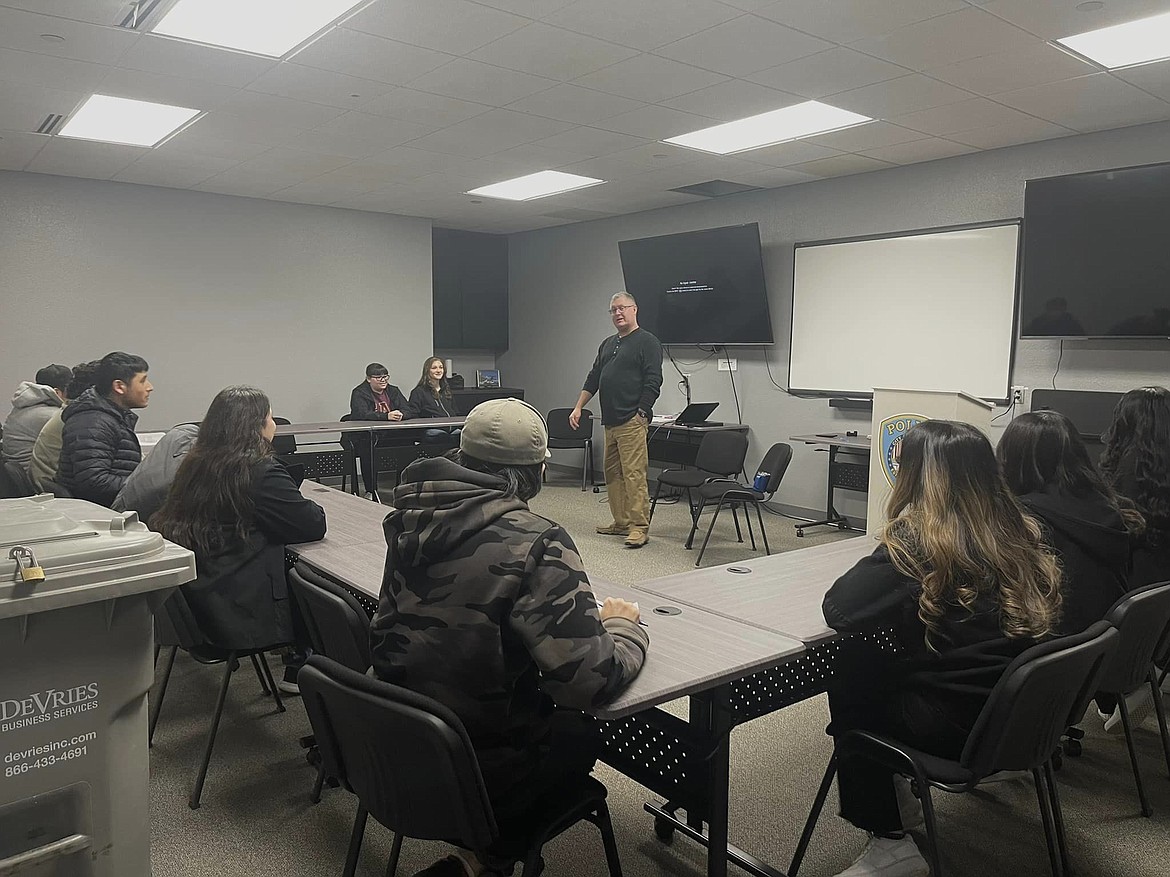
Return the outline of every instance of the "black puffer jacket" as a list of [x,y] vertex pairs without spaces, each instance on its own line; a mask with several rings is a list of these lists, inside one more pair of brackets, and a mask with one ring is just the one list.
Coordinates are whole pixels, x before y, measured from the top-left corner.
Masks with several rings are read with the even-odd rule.
[[139,417],[132,411],[121,408],[91,388],[62,412],[63,425],[62,446],[58,479],[75,497],[107,506],[111,505],[127,479],[141,461],[141,448],[134,429]]

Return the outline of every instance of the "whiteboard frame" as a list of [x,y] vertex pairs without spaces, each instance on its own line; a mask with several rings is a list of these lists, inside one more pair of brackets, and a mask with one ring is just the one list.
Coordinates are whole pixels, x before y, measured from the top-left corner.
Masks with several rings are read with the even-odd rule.
[[1016,358],[1016,347],[1019,335],[1021,273],[1023,250],[1023,218],[1011,218],[982,222],[913,229],[901,231],[812,241],[795,242],[793,252],[793,267],[789,303],[788,392],[816,398],[823,397],[845,397],[872,400],[873,392],[853,389],[815,388],[792,387],[792,353],[795,327],[794,323],[796,274],[796,251],[802,248],[893,239],[916,236],[990,228],[1017,226],[1017,238],[1015,276],[1013,293],[1012,322],[1006,385],[1004,395],[1000,397],[979,397],[1003,406],[1009,402]]

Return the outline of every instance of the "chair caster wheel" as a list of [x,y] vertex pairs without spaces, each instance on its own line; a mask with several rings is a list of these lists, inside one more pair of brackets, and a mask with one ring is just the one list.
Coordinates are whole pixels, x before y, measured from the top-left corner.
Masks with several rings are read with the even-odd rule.
[[803,538],[805,533],[801,530],[797,530],[795,534],[797,538]]
[[672,843],[675,832],[675,826],[667,820],[661,817],[656,817],[654,823],[654,830],[656,837],[663,843],[669,845]]
[[1079,740],[1071,739],[1064,741],[1062,745],[1063,753],[1071,758],[1081,757],[1083,751],[1082,744]]
[[842,531],[849,529],[848,522],[844,521],[837,522],[837,528]]

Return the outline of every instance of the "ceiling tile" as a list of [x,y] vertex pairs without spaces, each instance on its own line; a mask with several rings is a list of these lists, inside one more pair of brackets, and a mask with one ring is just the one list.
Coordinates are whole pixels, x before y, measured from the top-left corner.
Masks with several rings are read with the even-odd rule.
[[440,152],[470,157],[489,155],[520,144],[542,139],[567,130],[571,124],[503,109],[496,109],[414,141],[412,145],[419,149],[433,149]]
[[661,140],[711,126],[714,120],[660,106],[650,106],[643,109],[618,115],[595,123],[595,127],[655,140]]
[[723,121],[737,120],[802,102],[803,97],[740,79],[734,79],[662,102],[666,106]]
[[55,89],[92,93],[97,90],[97,86],[111,68],[107,66],[47,55],[0,48],[0,81],[39,86]]
[[79,92],[64,91],[27,84],[19,84],[0,81],[0,129],[14,131],[33,132],[39,127],[48,115],[53,113],[68,115],[81,103],[85,95]]
[[216,110],[209,113],[184,132],[180,137],[195,136],[200,138],[252,145],[263,145],[270,148],[283,145],[308,128],[303,124],[283,123],[274,119],[247,115],[234,114]]
[[1137,87],[1166,101],[1170,101],[1170,62],[1160,62],[1116,71],[1113,75]]
[[738,154],[755,162],[776,167],[785,167],[841,154],[841,151],[805,140],[795,140],[767,147],[751,150]]
[[683,63],[649,54],[644,54],[579,78],[574,84],[649,103],[665,100],[725,81],[727,77]]
[[891,163],[860,155],[844,154],[794,165],[792,169],[823,177],[835,177],[879,170],[895,166]]
[[271,94],[293,99],[351,109],[390,91],[392,86],[388,84],[299,65],[295,63],[284,62],[258,78],[247,89],[252,92]]
[[457,167],[467,161],[463,157],[407,146],[399,146],[382,152],[367,161],[371,164],[387,165],[395,176],[403,178],[414,178],[438,171]]
[[939,15],[967,8],[967,4],[961,0],[897,0],[893,2],[876,2],[872,0],[783,0],[769,4],[758,10],[757,14],[833,42],[842,43],[889,34],[905,26]]
[[1149,16],[1167,11],[1165,0],[1109,0],[1098,8],[1081,9],[1082,4],[1074,0],[1022,2],[1018,0],[989,0],[980,4],[985,10],[1030,31],[1043,39],[1056,39]]
[[319,126],[341,115],[345,110],[330,106],[245,90],[240,90],[219,108],[222,113],[245,117],[260,123],[269,123],[295,129],[306,129]]
[[230,168],[238,163],[229,159],[173,153],[164,153],[152,150],[114,176],[115,180],[140,184],[184,188],[188,188]]
[[561,9],[573,3],[575,0],[476,0],[484,5],[519,15],[537,19],[546,18]]
[[976,151],[974,147],[941,138],[927,138],[920,140],[864,150],[862,154],[868,157],[895,164],[902,165],[935,160],[970,153]]
[[[140,36],[132,31],[32,13],[0,5],[0,48],[8,48],[102,64],[115,64]],[[48,42],[40,38],[45,32],[66,38],[59,42]]]
[[272,194],[278,190],[296,182],[295,178],[283,177],[274,179],[261,177],[241,169],[237,166],[191,187],[196,190],[243,197],[252,197],[263,198]]
[[746,15],[713,27],[701,33],[658,48],[656,54],[733,76],[742,76],[831,48],[830,43],[764,18]]
[[1031,46],[1036,42],[1030,34],[979,9],[969,8],[908,25],[884,37],[870,38],[852,43],[850,47],[918,71],[996,52]]
[[401,85],[452,60],[452,55],[340,27],[332,30],[297,54],[294,62],[302,65],[385,83]]
[[508,104],[509,109],[583,125],[636,109],[643,105],[638,101],[565,83]]
[[467,0],[380,0],[346,21],[348,28],[455,55],[464,55],[530,23],[528,19]]
[[820,179],[820,177],[787,168],[768,168],[764,170],[743,175],[737,177],[735,181],[764,188],[775,188]]
[[640,49],[649,50],[692,35],[738,16],[740,11],[713,0],[645,0],[635,3],[624,0],[579,0],[546,17],[545,21],[581,33]]
[[125,17],[128,11],[128,0],[86,0],[82,2],[75,0],[6,0],[3,5],[46,15],[103,25],[114,25]]
[[559,80],[573,79],[630,58],[638,53],[633,49],[541,23],[532,23],[477,50],[469,56],[475,59],[506,68]]
[[1100,73],[1010,92],[997,96],[997,100],[1032,115],[1078,131],[1092,131],[1137,124],[1170,118],[1170,105],[1107,73]]
[[470,102],[409,88],[399,87],[361,106],[361,111],[381,115],[435,128],[440,128],[486,112],[492,107],[483,104]]
[[270,175],[297,175],[308,178],[332,171],[351,163],[350,159],[343,156],[324,154],[283,147],[277,147],[238,165],[239,169],[251,171],[261,176]]
[[112,68],[96,90],[100,93],[112,96],[205,110],[223,107],[239,90],[233,87],[161,74],[121,68]]
[[1027,123],[1032,118],[1019,111],[980,97],[895,117],[893,121],[902,126],[931,135],[943,136],[962,131],[1004,125]]
[[825,146],[845,152],[866,152],[871,149],[923,139],[925,135],[918,131],[881,121],[878,121],[855,126],[839,131],[808,138],[804,142]]
[[526,143],[506,149],[488,156],[470,160],[459,168],[460,172],[475,173],[483,173],[489,181],[496,181],[510,179],[543,170],[560,169],[576,160],[564,151],[541,146],[536,143]]
[[11,131],[0,131],[0,169],[13,170],[22,170],[28,162],[32,160],[40,149],[50,141],[49,136]]
[[983,149],[993,149],[1007,146],[1072,135],[1076,132],[1058,125],[1039,119],[1029,117],[1024,121],[988,128],[968,130],[951,135],[949,139]]
[[285,199],[302,201],[308,203],[332,204],[344,198],[351,198],[377,190],[390,182],[390,175],[384,172],[379,173],[376,168],[369,166],[357,168],[351,165],[318,176],[304,182],[278,191],[277,196]]
[[184,77],[239,88],[246,86],[279,63],[275,60],[182,41],[144,33],[122,56],[118,62],[119,67]]
[[1021,48],[986,55],[934,68],[928,71],[931,76],[976,93],[987,96],[1096,72],[1096,68],[1084,61],[1041,41],[1037,40]]
[[580,126],[534,142],[533,145],[553,150],[566,157],[559,163],[563,164],[631,149],[646,144],[645,139],[592,127]]
[[751,74],[748,78],[752,81],[809,98],[819,98],[839,92],[889,80],[909,74],[907,69],[844,47],[838,47]]
[[394,146],[409,142],[430,133],[435,130],[433,126],[425,126],[381,116],[357,112],[349,112],[321,126],[302,132],[287,140],[285,145],[306,150],[355,158],[367,158]]
[[554,80],[493,66],[469,59],[460,58],[422,76],[412,82],[414,88],[463,100],[498,106],[503,106],[556,85]]
[[267,145],[226,139],[215,136],[204,136],[203,119],[199,124],[186,129],[182,132],[154,149],[153,153],[183,155],[216,159],[227,159],[237,163],[253,158],[271,147]]
[[53,137],[26,166],[25,170],[31,172],[101,179],[109,179],[148,152],[147,148]]
[[947,84],[916,73],[868,86],[843,92],[832,96],[830,104],[875,118],[888,118],[931,107],[957,102],[971,97],[970,93]]

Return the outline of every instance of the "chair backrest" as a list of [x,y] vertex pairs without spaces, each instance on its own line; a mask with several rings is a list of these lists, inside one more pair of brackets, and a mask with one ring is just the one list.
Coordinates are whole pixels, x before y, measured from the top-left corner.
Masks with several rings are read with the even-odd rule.
[[3,464],[4,471],[8,482],[8,495],[12,497],[26,497],[35,495],[37,491],[27,470],[18,463],[8,461]]
[[1116,648],[1119,639],[1117,630],[1106,621],[1100,621],[1081,633],[1052,640],[1029,648],[1014,659],[996,685],[968,737],[959,761],[979,778],[998,771],[1031,769],[1045,763],[1055,752],[1066,727],[1079,721],[1095,691],[1106,662]]
[[788,443],[779,442],[772,445],[765,455],[757,472],[765,472],[770,474],[764,492],[769,495],[774,494],[778,488],[792,458],[793,452],[792,448]]
[[593,413],[588,409],[583,409],[579,422],[578,428],[574,430],[569,423],[568,418],[573,408],[556,408],[549,411],[546,418],[546,422],[549,439],[564,441],[579,441],[583,444],[586,439],[591,439],[594,430]]
[[[273,438],[272,445],[275,454],[279,456],[293,454],[297,453],[297,445],[295,436],[291,435],[278,435]],[[273,421],[278,425],[289,425],[290,421],[286,418],[273,416]]]
[[155,627],[159,645],[176,645],[188,652],[199,650],[209,645],[209,641],[201,630],[181,588],[175,590],[159,609],[155,610]]
[[1170,616],[1170,582],[1162,582],[1146,586],[1121,597],[1106,614],[1106,620],[1119,630],[1119,643],[1116,651],[1108,663],[1100,683],[1101,691],[1120,694],[1129,692],[1146,681],[1153,659],[1165,650]]
[[[339,443],[345,450],[353,451],[354,448],[351,433],[340,433]],[[339,417],[339,422],[349,422],[353,420],[351,413],[348,412]]]
[[289,573],[289,582],[308,631],[313,650],[355,671],[364,672],[371,666],[369,646],[370,618],[356,598],[343,587],[318,574],[302,563],[297,563]]
[[727,476],[735,475],[742,470],[748,447],[748,438],[746,433],[733,430],[713,430],[704,435],[697,451],[695,465],[698,469],[718,475]]
[[445,840],[473,850],[484,850],[496,836],[497,828],[474,750],[461,721],[439,702],[347,668],[325,657],[313,655],[298,673],[298,684],[326,770],[357,795],[361,803],[375,819],[389,829],[412,838]]

